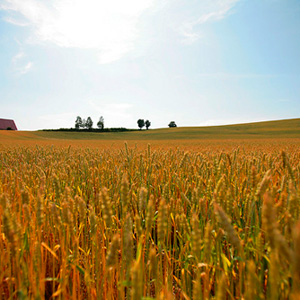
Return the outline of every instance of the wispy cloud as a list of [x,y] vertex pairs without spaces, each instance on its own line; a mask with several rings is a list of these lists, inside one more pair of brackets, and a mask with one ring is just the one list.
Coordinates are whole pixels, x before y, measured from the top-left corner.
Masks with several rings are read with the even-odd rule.
[[186,44],[191,44],[198,40],[201,36],[200,32],[199,32],[198,28],[202,25],[209,22],[213,22],[221,20],[227,16],[231,13],[234,6],[241,0],[203,0],[199,2],[198,10],[199,8],[199,13],[197,17],[195,17],[195,12],[193,13],[193,17],[189,18],[189,19],[182,22],[178,29],[179,34],[183,37],[182,42]]
[[27,64],[18,69],[18,71],[19,75],[23,75],[27,73],[32,69],[33,65],[33,63],[32,62],[28,62]]
[[200,36],[199,32],[194,31],[194,25],[191,23],[185,22],[187,23],[180,24],[182,25],[178,28],[178,32],[182,38],[182,42],[185,44],[192,44],[197,41],[200,37]]
[[33,62],[29,61],[26,61],[26,57],[25,53],[21,50],[21,51],[16,54],[16,55],[12,57],[13,70],[15,74],[19,76],[27,73],[31,70],[33,66]]
[[18,64],[16,63],[25,56],[23,51],[21,51],[15,55],[12,59],[12,63],[14,64]]
[[[24,27],[30,25],[26,22],[24,22],[20,20],[13,18],[15,17],[6,16],[8,17],[4,17],[4,21],[5,21],[11,24],[18,26]],[[1,6],[0,8],[1,10]]]
[[11,23],[22,26],[27,25],[32,29],[32,39],[37,42],[50,42],[61,47],[72,47],[99,50],[99,63],[109,63],[119,59],[132,49],[139,35],[138,22],[144,11],[151,7],[156,0],[111,0],[107,1],[91,0],[56,0],[52,1],[44,0],[3,0],[0,9],[11,12],[13,16],[9,15],[5,20]]

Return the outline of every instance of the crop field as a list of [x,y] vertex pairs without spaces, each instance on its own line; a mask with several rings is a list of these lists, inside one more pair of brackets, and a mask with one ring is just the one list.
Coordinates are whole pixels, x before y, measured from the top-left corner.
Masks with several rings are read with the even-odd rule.
[[300,299],[300,291],[300,139],[294,131],[291,138],[277,137],[263,133],[269,137],[261,138],[234,135],[233,140],[223,136],[204,138],[191,137],[182,139],[175,131],[170,139],[156,138],[154,130],[149,137],[142,140],[136,137],[142,133],[112,135],[105,139],[86,138],[53,132],[0,132],[0,299],[240,299]]

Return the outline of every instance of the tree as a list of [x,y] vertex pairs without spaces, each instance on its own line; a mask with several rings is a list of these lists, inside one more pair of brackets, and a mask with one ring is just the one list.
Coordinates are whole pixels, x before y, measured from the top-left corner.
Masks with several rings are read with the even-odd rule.
[[82,120],[80,116],[77,116],[75,123],[75,128],[78,130],[81,126],[82,128]]
[[91,128],[92,130],[93,123],[92,119],[89,117],[88,117],[86,121],[86,128],[90,130]]
[[147,131],[148,129],[151,125],[151,123],[148,119],[147,121],[146,119],[145,124]]
[[86,128],[86,120],[84,119],[82,119],[81,129],[82,127],[83,129]]
[[97,124],[98,128],[101,130],[105,129],[104,128],[104,120],[103,116],[101,116]]
[[145,125],[145,123],[144,119],[139,119],[137,122],[138,126],[140,129],[141,131],[142,127],[146,126]]
[[177,127],[176,123],[174,122],[176,121],[172,121],[167,125],[171,128],[172,127]]

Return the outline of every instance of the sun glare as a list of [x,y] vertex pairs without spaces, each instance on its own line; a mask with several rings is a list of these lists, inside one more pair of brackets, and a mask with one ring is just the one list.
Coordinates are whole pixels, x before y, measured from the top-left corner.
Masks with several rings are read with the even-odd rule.
[[[112,58],[118,53],[120,55],[130,50],[134,41],[137,37],[138,33],[138,20],[142,12],[151,6],[153,0],[146,0],[142,1],[132,0],[127,1],[117,0],[104,1],[90,0],[78,0],[76,1],[59,1],[55,6],[55,15],[52,26],[46,26],[50,24],[45,24],[44,31],[49,30],[51,40],[56,38],[56,42],[63,46],[68,47],[93,48],[98,49],[102,55],[107,56],[107,52],[111,53]],[[114,49],[118,49],[117,53]]]
[[96,49],[99,54],[99,63],[106,63],[118,59],[134,47],[134,43],[140,35],[139,21],[143,12],[152,6],[155,0],[59,0],[53,2],[36,0],[16,0],[12,1],[8,1],[0,7],[20,13],[21,19],[9,19],[11,23],[18,24],[22,21],[31,27],[35,35],[33,36],[39,41],[50,42],[63,47],[73,47],[89,49]]

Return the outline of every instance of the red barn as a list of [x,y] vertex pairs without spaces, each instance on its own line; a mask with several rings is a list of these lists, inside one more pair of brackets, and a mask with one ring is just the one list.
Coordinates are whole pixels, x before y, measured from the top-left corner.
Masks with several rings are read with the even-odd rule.
[[0,119],[0,130],[17,130],[17,128],[15,124],[14,120],[6,119]]

